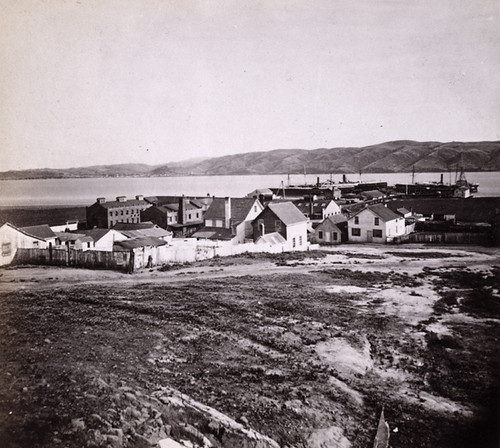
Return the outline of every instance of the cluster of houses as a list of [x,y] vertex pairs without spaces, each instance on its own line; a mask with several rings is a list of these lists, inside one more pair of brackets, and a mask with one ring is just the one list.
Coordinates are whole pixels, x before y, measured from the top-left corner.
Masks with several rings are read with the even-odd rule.
[[311,244],[339,244],[347,241],[385,243],[398,238],[412,231],[408,210],[393,211],[381,204],[366,205],[355,210],[344,209],[333,199],[303,198],[294,200],[276,199],[270,190],[256,190],[242,198],[204,196],[206,197],[163,196],[146,197],[139,195],[132,199],[120,196],[110,202],[102,197],[86,209],[85,229],[75,223],[58,226],[39,225],[19,228],[7,223],[0,227],[1,256],[0,265],[11,264],[18,249],[70,249],[81,251],[129,252],[147,247],[175,246],[179,248],[182,244],[203,247],[229,247],[255,251],[284,251],[307,250]]

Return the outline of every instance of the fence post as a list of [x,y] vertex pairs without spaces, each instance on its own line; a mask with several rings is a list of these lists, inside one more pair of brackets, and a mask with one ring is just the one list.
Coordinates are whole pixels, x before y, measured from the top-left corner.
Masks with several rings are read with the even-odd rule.
[[135,269],[134,251],[132,248],[130,251],[130,256],[128,268],[128,273],[133,273]]

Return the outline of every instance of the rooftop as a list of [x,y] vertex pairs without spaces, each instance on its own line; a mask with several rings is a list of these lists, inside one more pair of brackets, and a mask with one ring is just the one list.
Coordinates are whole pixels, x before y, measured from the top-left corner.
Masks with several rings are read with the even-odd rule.
[[48,224],[42,224],[44,225],[29,226],[20,228],[23,232],[41,239],[49,239],[54,238],[57,236],[56,235],[52,230]]
[[[250,212],[252,207],[257,200],[253,198],[230,198],[231,204],[231,214],[230,218],[232,223],[239,223],[244,221]],[[225,198],[214,198],[210,206],[205,214],[205,219],[212,220],[225,220]]]
[[302,222],[306,222],[307,218],[303,214],[293,203],[289,202],[278,202],[276,203],[270,202],[267,207],[286,225],[289,225]]

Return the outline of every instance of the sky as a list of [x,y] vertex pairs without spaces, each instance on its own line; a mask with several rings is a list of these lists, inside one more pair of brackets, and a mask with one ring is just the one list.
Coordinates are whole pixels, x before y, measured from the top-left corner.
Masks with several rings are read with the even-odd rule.
[[124,163],[160,164],[188,159],[285,148],[313,149],[346,146],[364,146],[391,140],[406,139],[425,141],[479,141],[500,139],[500,0],[255,0],[0,0],[0,171],[34,168],[59,168]]

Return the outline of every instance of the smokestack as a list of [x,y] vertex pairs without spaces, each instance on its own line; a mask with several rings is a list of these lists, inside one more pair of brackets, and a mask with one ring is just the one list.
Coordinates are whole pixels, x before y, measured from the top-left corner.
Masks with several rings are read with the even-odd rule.
[[180,197],[179,200],[178,205],[179,203],[178,212],[178,223],[180,224],[184,224],[184,215],[185,207],[184,196]]
[[225,215],[224,213],[225,219],[225,228],[228,229],[230,228],[231,220],[231,198],[226,196],[224,206],[225,204]]

